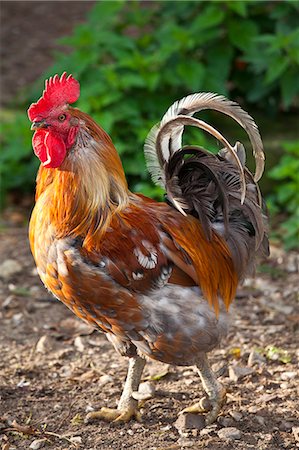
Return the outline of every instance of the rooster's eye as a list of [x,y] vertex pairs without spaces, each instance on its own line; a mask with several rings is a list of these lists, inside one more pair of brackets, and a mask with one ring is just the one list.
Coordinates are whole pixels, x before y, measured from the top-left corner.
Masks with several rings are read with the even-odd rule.
[[61,122],[63,122],[66,118],[66,114],[62,114],[58,116],[58,120]]

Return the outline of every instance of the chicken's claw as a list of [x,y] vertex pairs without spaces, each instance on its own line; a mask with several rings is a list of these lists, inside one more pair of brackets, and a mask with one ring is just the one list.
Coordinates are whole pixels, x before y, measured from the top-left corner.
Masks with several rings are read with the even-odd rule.
[[141,415],[136,406],[132,404],[125,408],[121,409],[103,407],[98,411],[93,411],[87,414],[85,419],[85,423],[88,423],[94,420],[104,420],[110,422],[116,423],[121,422],[129,422],[134,417],[137,421],[141,421]]
[[143,369],[145,365],[145,359],[137,356],[129,358],[129,364],[128,373],[122,395],[117,408],[111,408],[103,407],[98,411],[93,411],[87,414],[85,419],[85,423],[88,423],[94,420],[104,420],[112,423],[127,422],[134,418],[138,421],[141,421],[141,415],[138,409],[138,401],[132,397],[132,393],[138,390]]
[[179,414],[190,413],[204,413],[210,411],[212,408],[211,403],[207,397],[203,397],[200,401],[190,406],[185,408],[181,411],[180,410]]
[[200,401],[193,405],[182,410],[179,414],[188,413],[196,413],[201,414],[205,413],[205,421],[206,425],[210,425],[216,420],[219,413],[222,407],[226,401],[226,390],[222,385],[217,379],[217,375],[221,376],[221,374],[215,374],[210,367],[207,358],[205,354],[202,354],[198,359],[197,370],[202,382],[204,390],[207,395],[203,397]]
[[206,425],[212,424],[218,417],[219,413],[226,401],[226,390],[221,386],[219,390],[217,391],[217,395],[209,397],[203,397],[200,401],[189,407],[183,409],[179,414],[188,413],[197,413],[199,414],[206,413],[205,417],[205,421]]

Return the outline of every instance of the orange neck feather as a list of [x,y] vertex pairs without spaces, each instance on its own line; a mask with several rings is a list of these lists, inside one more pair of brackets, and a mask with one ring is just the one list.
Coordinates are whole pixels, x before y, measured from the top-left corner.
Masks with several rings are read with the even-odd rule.
[[113,215],[123,209],[128,204],[128,188],[121,162],[109,136],[87,115],[73,108],[69,108],[72,114],[78,120],[80,129],[77,140],[77,144],[71,151],[59,169],[46,169],[41,166],[38,175],[36,197],[37,203],[48,213],[49,221],[55,228],[58,237],[63,237],[71,235],[81,235],[85,241],[85,246],[89,246],[94,235],[97,234],[97,240],[106,231]]

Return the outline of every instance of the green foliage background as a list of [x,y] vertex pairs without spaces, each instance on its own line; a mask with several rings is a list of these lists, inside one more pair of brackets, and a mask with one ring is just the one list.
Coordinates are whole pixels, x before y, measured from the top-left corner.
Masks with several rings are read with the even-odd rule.
[[[3,198],[10,189],[32,190],[38,163],[31,149],[31,134],[25,111],[30,103],[39,97],[46,77],[65,70],[79,79],[81,84],[81,97],[76,106],[93,116],[111,136],[121,156],[131,188],[157,198],[161,197],[161,191],[151,183],[146,172],[142,150],[144,139],[152,125],[158,121],[172,102],[190,93],[198,91],[210,91],[220,93],[238,101],[248,110],[257,110],[275,122],[275,115],[282,111],[298,110],[299,78],[299,2],[249,1],[236,1],[209,2],[199,1],[155,2],[148,3],[142,2],[103,1],[96,3],[86,18],[86,22],[77,26],[72,35],[59,41],[70,48],[72,52],[56,54],[55,62],[36,84],[23,93],[22,101],[4,113],[1,137],[3,149],[0,156],[0,166]],[[270,209],[275,214],[282,217],[285,244],[290,248],[295,247],[298,230],[298,172],[299,140],[284,144],[284,154],[276,168],[269,172],[269,177],[274,181],[269,198]],[[188,131],[189,142],[211,146],[204,136]],[[217,117],[220,128],[223,118]]]

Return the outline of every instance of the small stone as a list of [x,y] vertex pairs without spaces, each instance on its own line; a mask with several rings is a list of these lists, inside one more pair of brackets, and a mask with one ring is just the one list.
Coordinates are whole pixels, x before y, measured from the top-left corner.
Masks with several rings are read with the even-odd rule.
[[236,382],[240,379],[246,376],[251,375],[254,371],[254,370],[248,367],[232,366],[230,366],[229,369],[229,377],[232,381]]
[[22,267],[18,261],[11,259],[6,259],[0,266],[0,277],[2,277],[4,279],[8,279],[20,272],[22,271]]
[[292,423],[291,423],[287,421],[282,421],[279,426],[279,430],[282,431],[286,432],[290,432],[292,428]]
[[241,413],[237,411],[231,410],[229,413],[233,419],[237,422],[241,421],[242,417],[243,417],[242,413]]
[[79,436],[74,436],[70,438],[70,441],[74,444],[81,444],[82,442],[82,438]]
[[44,354],[48,352],[52,347],[52,339],[47,335],[43,335],[38,341],[35,348],[35,352]]
[[134,431],[132,429],[128,429],[130,430],[127,430],[127,434],[131,435],[130,436],[134,435]]
[[266,363],[266,359],[259,353],[255,351],[251,351],[248,358],[247,365],[250,367],[254,367],[252,366],[256,365],[260,366]]
[[293,371],[285,371],[287,372],[282,372],[280,376],[283,381],[285,381],[293,379],[297,376],[297,372]]
[[150,382],[144,382],[140,384],[139,387],[138,391],[133,392],[132,395],[135,400],[142,400],[144,401],[149,399],[153,397],[155,393],[155,387],[154,383]]
[[100,377],[98,381],[101,386],[105,385],[110,382],[113,382],[113,377],[111,375],[107,374],[105,374]]
[[178,418],[174,424],[175,428],[179,429],[177,430],[195,429],[202,430],[205,426],[205,420],[204,416],[196,414],[190,413],[183,413],[178,416]]
[[77,336],[74,341],[74,345],[79,352],[82,353],[84,352],[85,348],[82,338],[79,336]]
[[217,433],[220,439],[227,440],[240,440],[242,436],[242,435],[241,431],[234,427],[227,427],[229,428],[224,428],[218,431],[218,433]]
[[228,427],[232,427],[234,424],[234,422],[232,418],[228,417],[219,416],[221,417],[218,418],[218,423],[222,426],[226,428]]
[[12,320],[15,326],[16,324],[16,326],[20,325],[23,320],[23,313],[17,313],[12,316]]
[[286,270],[290,273],[298,273],[299,269],[299,258],[297,254],[290,254],[286,266]]
[[21,388],[26,387],[30,385],[30,382],[25,380],[26,379],[22,379],[17,385],[18,388]]
[[46,440],[44,439],[37,439],[35,440],[30,444],[29,449],[36,450],[38,450],[44,447],[45,443]]
[[92,405],[87,405],[85,409],[86,414],[87,413],[92,412],[94,411],[94,407],[90,406]]
[[256,415],[255,418],[255,419],[258,423],[260,425],[264,427],[266,424],[265,420],[263,416]]

